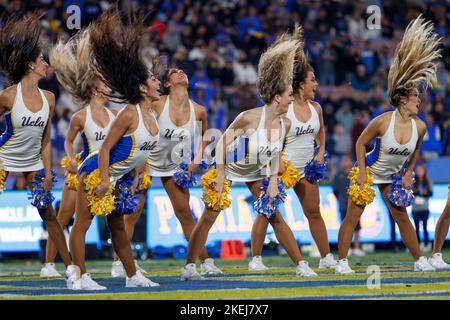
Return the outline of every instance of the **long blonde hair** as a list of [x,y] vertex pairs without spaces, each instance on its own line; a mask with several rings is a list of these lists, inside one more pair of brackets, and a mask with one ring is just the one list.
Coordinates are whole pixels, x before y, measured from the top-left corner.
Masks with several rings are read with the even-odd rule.
[[258,77],[256,86],[261,97],[265,103],[270,103],[276,95],[284,92],[289,85],[291,85],[293,77],[294,59],[299,49],[303,48],[300,33],[301,35],[301,29],[296,30],[293,36],[290,36],[286,33],[279,37],[276,42],[272,45],[261,55],[258,67]]
[[50,63],[56,74],[58,80],[63,87],[73,98],[76,103],[82,106],[88,103],[92,95],[92,90],[99,78],[91,66],[91,60],[92,54],[89,28],[81,30],[74,36],[65,43],[60,41],[57,45],[52,48],[49,55]]
[[414,89],[418,89],[421,84],[427,87],[436,82],[436,74],[437,66],[435,60],[441,57],[441,53],[438,49],[440,39],[433,31],[433,26],[431,22],[427,22],[420,16],[409,24],[406,30],[402,40],[397,47],[388,75],[388,92],[391,104],[396,107],[399,106],[401,97],[408,96]]

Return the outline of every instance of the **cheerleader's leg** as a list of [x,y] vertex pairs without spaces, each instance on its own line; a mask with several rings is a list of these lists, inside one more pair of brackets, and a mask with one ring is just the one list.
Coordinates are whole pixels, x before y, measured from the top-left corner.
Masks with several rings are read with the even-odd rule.
[[[165,189],[168,195],[174,210],[175,214],[181,225],[185,238],[189,241],[191,235],[195,227],[196,223],[192,215],[191,209],[189,204],[190,196],[189,189],[179,187],[174,181],[173,177],[161,177],[162,182]],[[201,261],[205,260],[209,257],[207,252],[204,246],[201,250],[199,257]]]
[[[75,211],[75,206],[77,194],[76,190],[69,189],[67,185],[64,185],[58,214],[57,219],[63,230],[66,228],[72,218]],[[46,246],[46,263],[54,262],[57,252],[56,247],[53,241],[49,239]]]
[[353,236],[356,226],[359,221],[362,214],[366,206],[359,206],[354,203],[349,196],[348,201],[347,212],[343,221],[340,228],[338,236],[338,247],[339,259],[346,259],[350,248]]
[[433,250],[433,254],[437,253],[441,253],[443,245],[449,231],[450,223],[450,206],[447,205],[444,210],[439,219],[436,225],[435,232],[435,237]]
[[73,264],[80,268],[80,275],[86,274],[85,257],[85,239],[86,233],[90,226],[92,222],[93,217],[89,210],[87,195],[84,189],[84,181],[87,173],[82,173],[79,177],[79,187],[77,193],[76,206],[75,204],[76,211],[74,224],[71,230],[69,239],[69,243],[70,249],[73,259]]
[[405,207],[398,207],[394,205],[389,201],[388,196],[391,186],[387,184],[380,184],[379,188],[385,202],[389,209],[390,213],[398,225],[400,231],[401,237],[405,245],[409,250],[414,258],[414,261],[417,261],[422,255],[420,248],[418,239],[413,225],[410,220]]
[[[269,221],[273,228],[277,239],[286,251],[289,256],[296,266],[301,260],[303,260],[296,240],[291,229],[284,220],[279,212],[276,212],[272,218]],[[255,199],[259,198],[261,192],[260,187],[261,185],[261,181],[257,181],[253,182],[248,182],[247,185],[252,194]],[[258,214],[256,220],[261,219],[267,219],[259,215]]]
[[312,183],[305,179],[302,179],[293,187],[301,204],[305,215],[308,220],[310,230],[314,240],[319,250],[321,257],[324,258],[330,251],[327,232],[325,223],[321,215],[320,208],[320,204],[319,187],[317,183]]
[[[71,258],[68,249],[64,233],[62,228],[57,219],[52,205],[48,205],[45,209],[38,209],[39,214],[44,222],[50,238],[55,244],[58,251],[66,267],[71,264]],[[23,174],[26,181],[29,189],[32,190],[32,184],[35,176],[37,172],[25,172]]]

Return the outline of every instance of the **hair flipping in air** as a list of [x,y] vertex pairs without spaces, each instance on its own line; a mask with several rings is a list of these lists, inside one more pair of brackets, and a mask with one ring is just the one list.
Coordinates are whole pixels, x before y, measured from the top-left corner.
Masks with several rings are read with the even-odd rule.
[[8,78],[13,84],[20,82],[23,77],[29,72],[29,64],[36,61],[42,51],[39,41],[41,31],[41,27],[39,19],[42,15],[37,13],[33,13],[23,17],[16,16],[9,19],[0,31],[0,69]]
[[94,59],[93,60],[93,65],[97,72],[100,73],[106,84],[111,88],[114,93],[112,97],[116,100],[133,104],[136,104],[144,98],[139,89],[139,85],[146,85],[148,76],[148,70],[140,56],[140,42],[146,28],[143,22],[145,17],[141,16],[138,17],[134,16],[130,17],[129,22],[125,25],[122,21],[117,9],[116,11],[103,13],[99,20],[93,23],[91,27],[91,39]]
[[388,92],[391,104],[397,108],[400,104],[400,99],[411,94],[412,90],[417,89],[423,84],[426,88],[436,82],[436,72],[437,66],[435,60],[441,56],[440,51],[438,48],[440,39],[433,31],[433,26],[431,22],[427,22],[420,16],[409,24],[401,41],[396,49],[395,55],[388,74]]
[[277,94],[282,94],[292,82],[293,76],[294,59],[297,51],[302,47],[302,43],[299,38],[290,37],[285,33],[261,55],[258,67],[258,77],[256,86],[262,99],[266,104],[271,103]]
[[300,84],[305,82],[309,71],[313,71],[313,70],[304,51],[303,30],[301,26],[297,25],[296,24],[295,29],[293,36],[293,39],[297,39],[301,42],[301,46],[297,51],[295,58],[294,64],[293,79],[292,83],[293,89],[294,94],[297,93],[300,88]]
[[90,63],[92,54],[92,50],[90,36],[90,28],[80,31],[66,43],[60,42],[50,50],[50,63],[56,74],[58,80],[67,92],[73,97],[75,102],[81,106],[88,104],[92,96],[92,91],[96,84],[98,77],[94,71]]

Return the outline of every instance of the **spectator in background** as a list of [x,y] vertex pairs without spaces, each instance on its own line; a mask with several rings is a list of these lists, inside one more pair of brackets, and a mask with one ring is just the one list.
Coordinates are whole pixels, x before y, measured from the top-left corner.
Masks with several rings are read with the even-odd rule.
[[338,124],[344,128],[345,132],[349,133],[352,129],[354,120],[353,115],[351,111],[351,106],[349,101],[344,101],[342,104],[341,108],[336,112],[335,117],[336,119]]
[[365,65],[361,64],[356,67],[356,73],[351,75],[350,81],[353,88],[359,91],[363,91],[365,92],[369,91],[372,87],[372,82],[370,77],[367,73],[367,69]]
[[420,242],[420,238],[421,239],[419,231],[420,229],[420,224],[422,221],[423,235],[424,233],[423,241],[421,244],[421,250],[427,252],[431,250],[431,244],[429,240],[429,236],[427,227],[427,223],[429,216],[429,198],[433,195],[432,188],[432,184],[427,174],[425,166],[423,164],[419,164],[416,168],[415,172],[416,174],[414,186],[414,202],[412,208],[412,214],[415,226],[417,237]]
[[321,53],[321,58],[324,60],[319,65],[319,69],[320,79],[321,85],[325,86],[329,85],[334,87],[336,78],[335,71],[335,66],[337,53],[332,46],[331,40],[326,40],[325,45]]
[[424,137],[421,150],[422,150],[424,159],[438,158],[439,156],[443,154],[443,135],[439,126],[435,123],[435,119],[432,113],[428,113],[426,116],[427,131]]
[[[202,102],[198,102],[207,108],[207,110],[214,95],[213,83],[207,76],[203,68],[200,68],[195,71],[195,75],[191,79],[189,83],[190,87],[191,95],[194,96],[194,101],[196,101],[195,98],[196,96],[199,100],[201,96]],[[200,89],[201,93],[197,93]]]
[[349,134],[344,130],[342,126],[338,125],[334,127],[333,140],[333,146],[334,146],[333,150],[335,155],[340,155],[347,154],[351,152],[352,144],[351,138]]
[[[350,154],[344,154],[341,161],[340,169],[335,176],[333,182],[333,192],[338,202],[341,221],[343,221],[346,215],[348,201],[347,190],[349,186],[348,173],[353,166],[352,158]],[[360,244],[359,239],[361,227],[359,220],[355,228],[353,248],[349,251],[349,255],[353,254],[359,256],[364,256],[365,252],[360,248]]]
[[255,85],[256,83],[257,78],[257,74],[256,70],[254,66],[250,64],[250,62],[243,53],[233,65],[234,69],[235,79],[235,84],[240,85],[244,85],[248,84],[251,85]]

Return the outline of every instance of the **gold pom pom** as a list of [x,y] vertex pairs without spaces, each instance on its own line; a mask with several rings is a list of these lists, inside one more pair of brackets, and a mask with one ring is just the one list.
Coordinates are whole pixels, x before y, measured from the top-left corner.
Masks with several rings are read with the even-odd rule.
[[203,187],[203,194],[202,199],[206,206],[211,209],[217,211],[221,211],[229,207],[231,203],[231,199],[228,197],[230,190],[231,184],[229,180],[225,180],[220,200],[218,202],[218,195],[215,189],[215,185],[216,175],[217,174],[216,169],[212,169],[201,177],[201,184]]
[[366,172],[367,178],[366,182],[362,185],[357,185],[356,178],[359,173],[359,167],[354,167],[349,171],[348,177],[350,181],[350,185],[347,193],[351,198],[353,202],[359,206],[366,206],[372,202],[375,196],[374,188],[372,188],[373,180],[371,173],[370,168],[366,168]]
[[70,161],[69,160],[67,156],[66,156],[62,158],[61,163],[61,167],[67,170],[68,170]]
[[279,175],[279,177],[283,182],[285,185],[286,189],[294,187],[301,178],[301,174],[300,173],[295,167],[292,163],[284,159],[282,159],[285,168],[285,172],[281,175]]
[[90,208],[91,213],[98,216],[107,215],[113,211],[115,207],[115,197],[113,194],[114,188],[110,183],[109,189],[103,198],[99,199],[98,200],[94,192],[96,187],[101,184],[100,173],[98,168],[90,174],[85,178],[85,184],[87,192],[87,198]]
[[151,176],[146,172],[144,173],[139,186],[139,190],[146,190],[151,186],[152,182]]
[[78,178],[77,174],[67,173],[66,176],[65,184],[67,185],[70,190],[74,190],[74,191],[78,190]]
[[6,176],[7,178],[6,171],[4,169],[3,163],[0,159],[0,193],[1,193],[7,188],[5,187],[6,181]]
[[[66,169],[65,177],[66,177],[65,183],[68,187],[69,189],[77,191],[78,187],[78,177],[76,173],[72,173],[68,172],[68,167],[69,169],[70,162],[67,156],[65,156],[61,161],[61,167],[65,169]],[[79,153],[75,155],[75,159],[79,165],[82,163],[81,158],[81,153]]]

